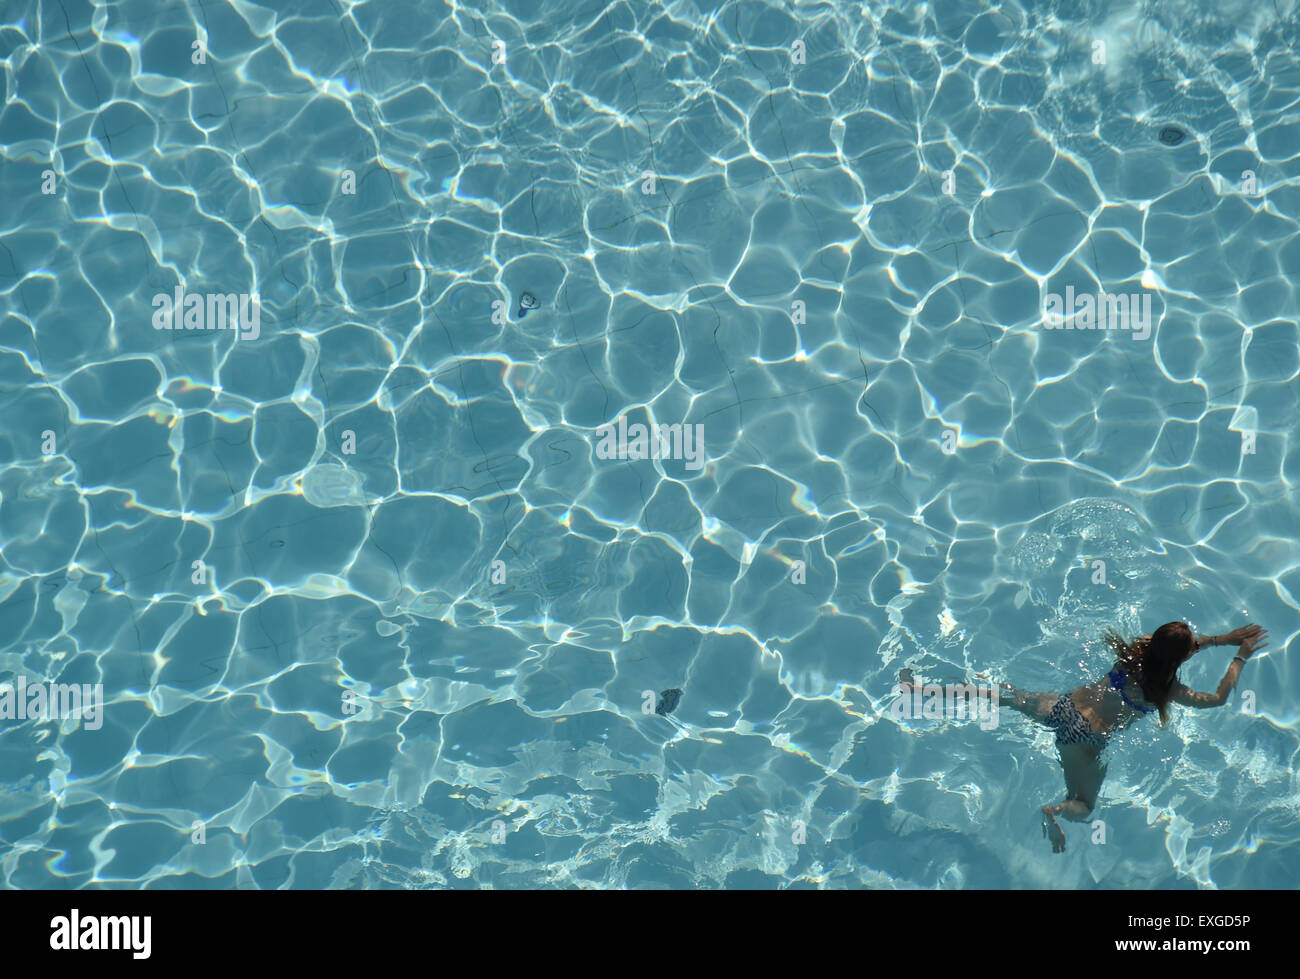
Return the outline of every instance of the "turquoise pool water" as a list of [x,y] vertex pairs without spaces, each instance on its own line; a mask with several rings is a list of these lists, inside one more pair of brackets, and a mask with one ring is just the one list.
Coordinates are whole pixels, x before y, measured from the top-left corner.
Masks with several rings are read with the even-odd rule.
[[[0,718],[0,878],[7,887],[1294,887],[1300,876],[1300,673],[1286,655],[1300,627],[1297,273],[1300,269],[1300,23],[1295,0],[1054,3],[540,3],[34,4],[7,3],[0,32],[0,683],[102,685],[101,716]],[[891,689],[900,666],[942,678],[983,672],[1034,690],[1067,690],[1106,671],[1103,628],[1135,635],[1174,618],[1212,634],[1256,620],[1272,633],[1228,707],[1135,724],[1113,743],[1095,831],[1071,827],[1064,856],[1041,839],[1039,807],[1064,795],[1051,733],[1005,711],[998,726],[893,716]],[[1052,329],[1051,296],[1131,296],[1131,317],[1106,330]],[[1207,650],[1182,671],[1190,686],[1213,690],[1233,651]],[[635,428],[680,425],[654,459]]]

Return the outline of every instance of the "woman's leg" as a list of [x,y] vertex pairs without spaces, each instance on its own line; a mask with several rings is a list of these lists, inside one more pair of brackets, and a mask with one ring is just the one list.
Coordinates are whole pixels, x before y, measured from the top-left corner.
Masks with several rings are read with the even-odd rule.
[[1054,706],[1060,698],[1061,694],[1049,692],[1036,692],[1022,691],[1009,684],[999,684],[999,707],[1009,708],[1045,725],[1052,726],[1047,720]]
[[[1048,719],[1053,707],[1060,698],[1060,694],[1048,692],[1034,692],[1022,691],[1009,684],[1002,683],[996,686],[999,696],[999,708],[1009,708],[1050,727]],[[905,693],[910,694],[913,686],[921,684],[915,678],[911,669],[902,669],[899,675],[899,687]],[[976,674],[977,679],[987,680],[988,676]]]
[[1064,832],[1055,817],[1059,814],[1068,820],[1076,822],[1086,822],[1092,813],[1108,767],[1100,763],[1100,748],[1085,744],[1060,745],[1061,760],[1066,783],[1067,797],[1061,804],[1044,806],[1042,810],[1044,835],[1051,840],[1054,852],[1063,852],[1066,844]]

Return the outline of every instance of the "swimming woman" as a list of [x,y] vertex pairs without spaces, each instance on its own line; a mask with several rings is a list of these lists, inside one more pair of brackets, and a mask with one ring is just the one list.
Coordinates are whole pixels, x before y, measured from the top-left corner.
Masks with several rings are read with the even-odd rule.
[[[1162,725],[1168,722],[1170,703],[1199,708],[1221,707],[1236,684],[1247,658],[1266,645],[1267,632],[1253,623],[1222,636],[1195,636],[1184,622],[1170,622],[1128,644],[1111,631],[1104,639],[1115,651],[1118,659],[1105,677],[1064,694],[1028,692],[1000,683],[999,707],[1006,706],[1054,730],[1066,784],[1066,798],[1061,804],[1043,806],[1043,830],[1057,853],[1065,851],[1066,837],[1056,817],[1084,823],[1093,811],[1107,768],[1099,759],[1112,734],[1151,713],[1158,713]],[[1200,649],[1213,645],[1238,645],[1238,651],[1214,694],[1195,692],[1177,680],[1177,669]],[[905,690],[915,683],[908,670],[899,678]]]

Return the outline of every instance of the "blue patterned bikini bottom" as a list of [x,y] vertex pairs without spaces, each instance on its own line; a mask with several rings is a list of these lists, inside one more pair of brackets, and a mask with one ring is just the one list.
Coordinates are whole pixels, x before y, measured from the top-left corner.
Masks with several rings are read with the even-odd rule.
[[1094,730],[1089,722],[1078,710],[1068,692],[1060,698],[1053,707],[1047,718],[1047,724],[1056,730],[1056,745],[1087,744],[1103,749],[1108,742],[1108,734]]

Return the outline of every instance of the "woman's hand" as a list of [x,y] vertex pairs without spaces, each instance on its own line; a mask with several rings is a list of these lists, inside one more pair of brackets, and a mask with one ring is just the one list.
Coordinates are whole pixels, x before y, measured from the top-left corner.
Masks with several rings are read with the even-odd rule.
[[1244,659],[1248,659],[1257,651],[1267,646],[1267,631],[1254,627],[1257,631],[1248,638],[1243,639],[1240,643],[1238,651],[1238,655]]
[[1221,642],[1226,645],[1231,645],[1240,644],[1245,641],[1254,639],[1266,634],[1264,630],[1259,626],[1253,623],[1243,627],[1236,629],[1222,637]]

